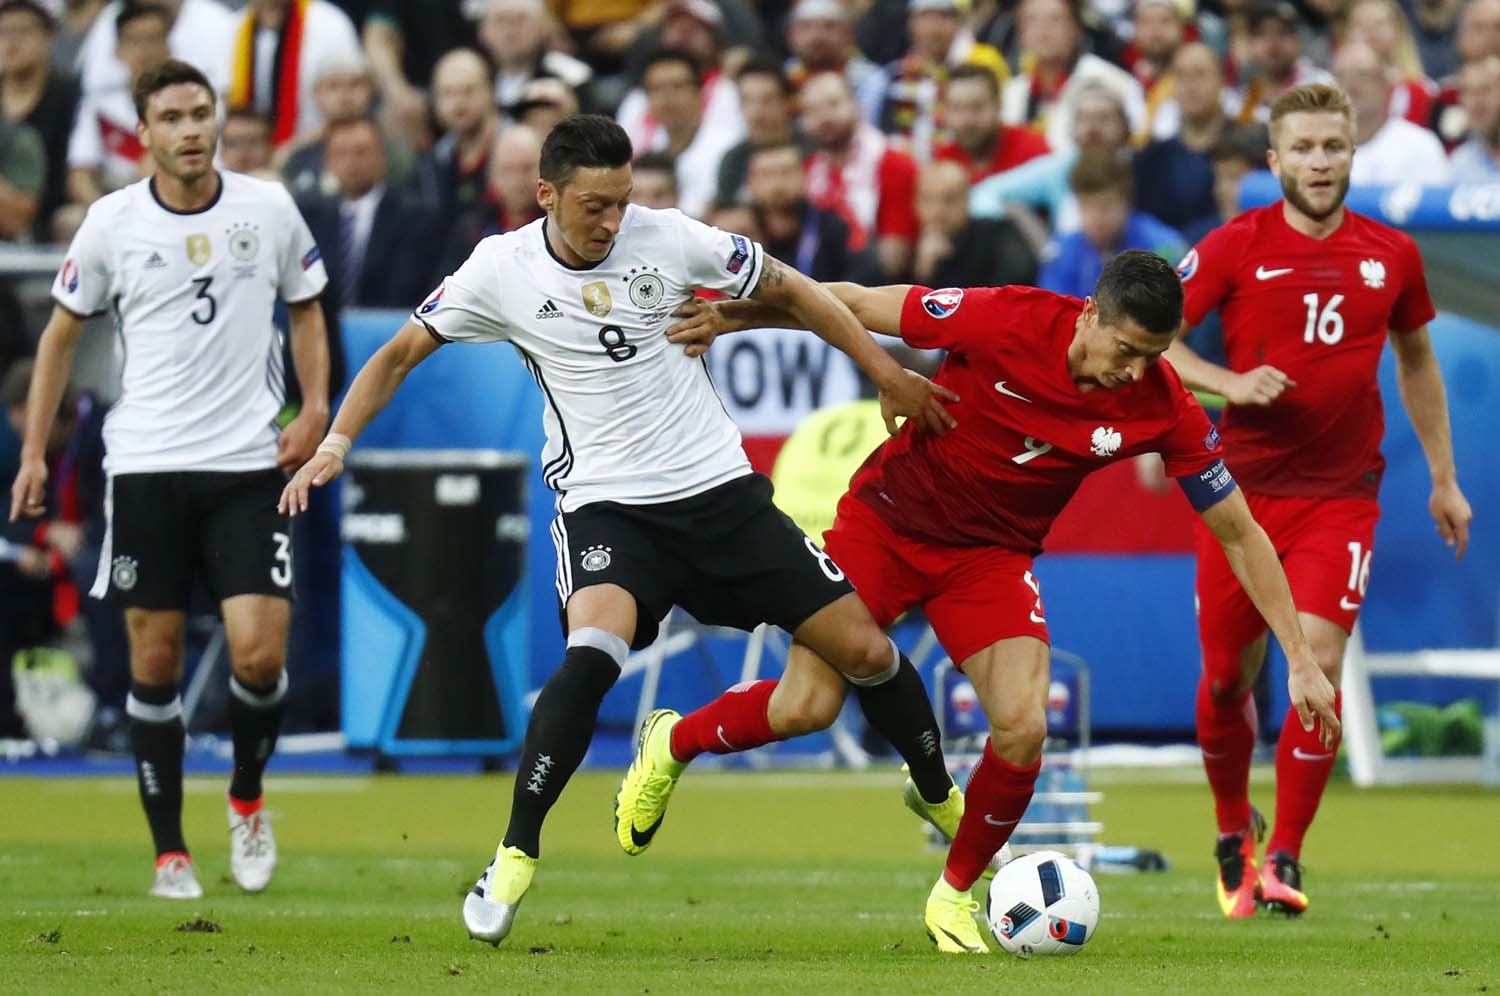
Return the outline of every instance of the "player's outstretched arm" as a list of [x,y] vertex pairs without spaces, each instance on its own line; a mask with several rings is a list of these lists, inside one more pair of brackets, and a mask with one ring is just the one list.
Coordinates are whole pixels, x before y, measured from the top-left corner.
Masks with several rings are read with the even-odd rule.
[[1166,352],[1166,357],[1190,389],[1213,392],[1222,395],[1230,404],[1261,406],[1272,404],[1288,389],[1297,386],[1282,370],[1268,364],[1240,373],[1203,359],[1184,342],[1182,337],[1189,329],[1185,323],[1178,336]]
[[328,390],[330,359],[325,319],[319,298],[288,304],[292,358],[303,402],[297,416],[279,435],[277,464],[284,472],[290,472],[300,467],[311,458],[328,425],[329,413]]
[[870,377],[880,391],[882,412],[889,432],[896,434],[898,416],[913,419],[930,430],[941,433],[957,425],[941,402],[959,400],[952,392],[902,367],[873,340],[863,323],[835,293],[775,259],[767,256],[758,282],[750,297],[782,310],[795,319],[796,326],[809,329],[846,354]]
[[29,391],[19,471],[12,487],[9,520],[15,522],[23,515],[34,518],[45,514],[44,500],[48,473],[46,463],[46,446],[67,382],[83,327],[82,319],[58,304],[53,310],[39,342]]
[[324,486],[342,474],[345,457],[358,435],[389,402],[407,374],[437,349],[440,343],[421,323],[411,319],[365,363],[353,381],[328,434],[309,461],[301,467],[286,486],[278,504],[280,513],[295,516],[307,510],[310,488]]
[[1423,327],[1408,333],[1390,333],[1390,339],[1397,362],[1397,382],[1403,403],[1426,456],[1433,485],[1428,505],[1438,533],[1447,545],[1454,548],[1456,558],[1462,558],[1467,547],[1472,510],[1457,481],[1445,387],[1427,328]]
[[1321,670],[1302,630],[1286,577],[1274,548],[1261,526],[1256,522],[1242,493],[1237,489],[1199,513],[1221,545],[1231,569],[1283,648],[1289,663],[1288,692],[1305,730],[1313,730],[1314,719],[1322,720],[1320,738],[1326,749],[1333,749],[1339,734],[1339,720],[1334,710],[1335,689]]
[[[671,341],[684,345],[688,357],[703,356],[717,336],[757,328],[805,329],[798,319],[780,306],[753,298],[712,302],[694,297],[672,312],[680,321],[667,329],[666,334]],[[898,336],[901,312],[911,285],[891,285],[871,288],[852,283],[838,282],[821,285],[842,302],[868,330]]]

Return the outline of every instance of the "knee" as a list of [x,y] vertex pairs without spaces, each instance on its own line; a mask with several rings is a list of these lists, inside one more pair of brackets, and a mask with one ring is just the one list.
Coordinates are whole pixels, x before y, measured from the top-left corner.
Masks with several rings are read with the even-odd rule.
[[1015,711],[992,719],[990,732],[992,745],[995,753],[1010,764],[1023,767],[1034,763],[1040,758],[1047,733],[1045,710],[1040,708]]
[[778,735],[787,738],[804,735],[827,729],[837,718],[843,704],[843,689],[841,681],[837,688],[812,687],[799,693],[780,695],[781,685],[769,701],[767,717],[772,728]]
[[174,632],[149,627],[133,626],[130,630],[130,654],[132,678],[136,681],[152,685],[174,684],[180,679],[181,667],[180,637]]
[[880,629],[870,626],[869,633],[861,636],[848,648],[839,668],[847,677],[858,679],[871,678],[889,671],[899,661],[890,640]]
[[1313,638],[1310,642],[1314,656],[1321,670],[1336,689],[1340,686],[1344,648],[1343,640]]
[[244,685],[254,688],[260,688],[275,684],[280,678],[284,665],[285,656],[283,647],[279,641],[259,638],[237,643],[230,648],[233,672],[236,678]]

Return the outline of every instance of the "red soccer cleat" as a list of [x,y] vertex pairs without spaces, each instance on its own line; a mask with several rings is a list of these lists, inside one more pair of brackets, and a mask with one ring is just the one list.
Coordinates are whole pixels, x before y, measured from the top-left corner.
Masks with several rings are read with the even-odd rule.
[[1216,857],[1219,867],[1216,886],[1219,905],[1226,918],[1234,919],[1248,918],[1254,914],[1260,894],[1260,880],[1257,874],[1256,844],[1265,834],[1265,821],[1258,811],[1252,809],[1252,822],[1244,831],[1234,834],[1221,834],[1216,845]]
[[1289,916],[1300,916],[1307,909],[1309,902],[1307,895],[1301,891],[1301,870],[1299,862],[1284,850],[1269,854],[1260,872],[1259,885],[1261,900],[1269,910],[1281,912]]

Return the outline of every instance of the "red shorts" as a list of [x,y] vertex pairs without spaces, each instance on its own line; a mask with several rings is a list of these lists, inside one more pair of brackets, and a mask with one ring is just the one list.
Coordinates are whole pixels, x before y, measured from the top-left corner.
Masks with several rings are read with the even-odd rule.
[[1027,554],[992,546],[966,547],[935,545],[900,536],[864,502],[848,494],[840,501],[834,526],[824,534],[826,551],[846,574],[882,629],[916,606],[922,606],[942,646],[958,665],[998,640],[1029,635],[1050,644],[1038,583],[1031,572],[1032,558]]
[[[1268,535],[1282,563],[1297,611],[1327,619],[1347,630],[1352,630],[1369,581],[1374,533],[1380,510],[1376,500],[1367,498],[1273,497],[1246,493],[1251,512]],[[1197,571],[1196,589],[1199,629],[1206,662],[1237,669],[1239,649],[1257,640],[1268,627],[1231,571],[1219,543],[1200,519],[1195,524]]]

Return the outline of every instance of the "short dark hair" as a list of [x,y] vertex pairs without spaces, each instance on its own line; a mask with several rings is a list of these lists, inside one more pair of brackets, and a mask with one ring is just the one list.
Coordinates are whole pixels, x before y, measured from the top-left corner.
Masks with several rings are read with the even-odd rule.
[[116,15],[115,20],[115,26],[117,34],[128,24],[143,17],[155,17],[161,19],[166,27],[170,29],[173,19],[171,13],[161,4],[149,2],[134,2],[127,0]]
[[542,145],[539,167],[539,177],[560,190],[572,181],[577,170],[587,168],[615,169],[628,165],[633,157],[633,149],[627,133],[611,117],[595,114],[574,114],[565,118],[551,129]]
[[636,172],[644,171],[665,172],[672,180],[673,188],[676,188],[675,160],[670,154],[664,151],[650,151],[641,155],[634,161],[633,168]]
[[165,88],[180,84],[191,84],[200,86],[207,90],[211,103],[217,105],[217,94],[206,76],[195,66],[177,59],[168,59],[144,70],[135,81],[132,91],[133,100],[140,120],[146,121],[146,108],[149,98]]
[[34,0],[3,0],[0,4],[0,16],[15,12],[24,12],[33,16],[41,25],[45,32],[52,34],[55,29],[55,24],[51,13]]
[[802,155],[802,148],[792,139],[771,139],[764,141],[753,143],[749,146],[746,161],[747,165],[757,157],[763,154],[784,151],[790,149],[801,159]]
[[948,85],[965,80],[978,80],[984,83],[992,98],[998,100],[1000,96],[1000,81],[994,71],[989,66],[973,63],[965,63],[955,68],[948,76]]
[[1093,296],[1101,319],[1105,324],[1117,324],[1122,318],[1131,320],[1152,334],[1164,335],[1176,332],[1182,323],[1184,294],[1181,282],[1172,264],[1156,253],[1138,249],[1127,249],[1105,264],[1096,284]]
[[772,56],[764,54],[756,54],[746,61],[735,77],[737,82],[743,81],[745,77],[753,75],[768,76],[775,79],[784,96],[791,97],[795,90],[781,62]]
[[325,150],[328,144],[335,135],[350,130],[367,128],[373,131],[378,143],[383,147],[384,133],[380,125],[372,116],[358,116],[325,123],[323,134],[323,142]]
[[267,114],[250,106],[229,107],[224,114],[224,123],[235,120],[252,122],[269,130],[273,128],[273,123]]
[[1117,192],[1127,199],[1133,199],[1135,186],[1133,169],[1129,158],[1112,150],[1090,150],[1081,153],[1068,174],[1068,185],[1075,195],[1083,195],[1110,192]]
[[1266,154],[1269,148],[1269,135],[1266,126],[1257,123],[1241,125],[1234,125],[1226,128],[1211,150],[1211,158],[1213,162],[1239,161],[1252,170],[1267,168]]
[[660,64],[671,63],[680,63],[688,68],[696,84],[701,87],[703,80],[703,71],[696,56],[685,49],[669,47],[659,47],[646,58],[641,70],[641,80],[643,81],[652,68]]

